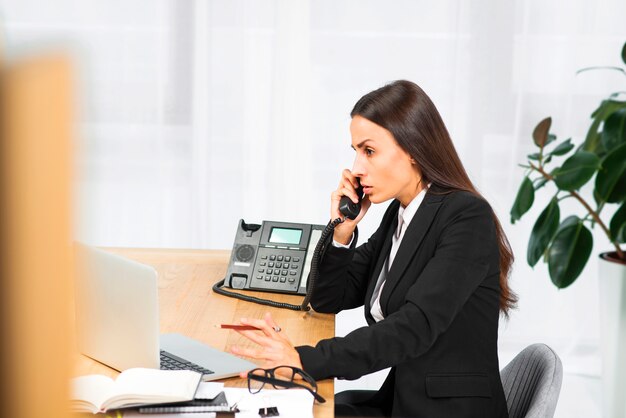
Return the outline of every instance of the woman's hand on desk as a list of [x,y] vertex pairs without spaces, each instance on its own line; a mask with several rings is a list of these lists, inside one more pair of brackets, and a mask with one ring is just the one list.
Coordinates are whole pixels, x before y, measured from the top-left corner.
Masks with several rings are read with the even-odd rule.
[[[267,369],[283,365],[296,367],[302,369],[302,364],[299,355],[292,344],[283,331],[277,333],[276,329],[281,329],[274,321],[270,313],[266,313],[263,319],[253,319],[241,318],[241,324],[254,326],[262,332],[250,330],[235,330],[241,335],[247,338],[260,346],[259,348],[251,348],[236,346],[231,346],[231,352],[237,355],[262,360],[264,360],[260,367]],[[244,378],[247,376],[247,372],[243,372],[240,377]]]

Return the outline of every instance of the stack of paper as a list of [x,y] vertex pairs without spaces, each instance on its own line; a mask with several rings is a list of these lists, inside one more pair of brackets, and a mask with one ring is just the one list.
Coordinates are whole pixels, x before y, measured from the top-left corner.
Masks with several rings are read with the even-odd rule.
[[314,398],[307,390],[303,389],[273,390],[263,390],[256,394],[251,394],[247,388],[224,388],[230,406],[236,403],[240,413],[236,414],[236,418],[258,418],[260,408],[273,407],[277,407],[281,418],[293,417],[294,418],[305,418],[313,416],[313,406]]

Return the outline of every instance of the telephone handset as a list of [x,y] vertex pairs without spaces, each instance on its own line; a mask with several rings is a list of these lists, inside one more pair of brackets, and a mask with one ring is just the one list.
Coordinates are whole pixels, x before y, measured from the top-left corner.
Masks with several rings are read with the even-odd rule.
[[361,202],[364,196],[363,193],[363,187],[360,182],[360,178],[356,178],[359,185],[356,191],[358,198],[358,203],[355,204],[348,196],[343,196],[340,200],[339,207],[339,211],[346,217],[352,220],[356,219],[360,212],[361,208]]
[[[325,243],[331,236],[334,229],[344,219],[338,218],[325,225],[303,224],[268,221],[263,221],[262,225],[245,223],[243,219],[239,221],[226,277],[213,285],[213,291],[219,294],[265,305],[289,309],[306,311],[310,309],[308,305],[314,290],[318,274],[317,270]],[[225,290],[223,286],[238,289],[306,295],[301,305],[295,305],[262,299]],[[348,219],[354,219],[360,214],[363,189],[359,182],[357,193],[360,201],[356,205],[346,195],[340,199],[339,211]]]

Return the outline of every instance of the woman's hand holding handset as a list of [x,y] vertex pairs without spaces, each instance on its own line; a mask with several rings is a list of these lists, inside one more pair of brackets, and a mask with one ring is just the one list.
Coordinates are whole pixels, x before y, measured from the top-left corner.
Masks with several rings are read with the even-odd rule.
[[340,200],[344,196],[349,197],[354,203],[358,203],[359,197],[356,190],[359,188],[359,182],[357,177],[352,174],[350,170],[344,169],[342,173],[342,177],[337,189],[331,195],[331,219],[335,219],[339,217],[346,218],[344,222],[336,226],[334,232],[333,239],[338,242],[346,245],[351,241],[353,233],[358,223],[363,217],[369,208],[371,204],[368,197],[364,196],[361,202],[361,210],[358,216],[353,220],[346,217],[339,211]]

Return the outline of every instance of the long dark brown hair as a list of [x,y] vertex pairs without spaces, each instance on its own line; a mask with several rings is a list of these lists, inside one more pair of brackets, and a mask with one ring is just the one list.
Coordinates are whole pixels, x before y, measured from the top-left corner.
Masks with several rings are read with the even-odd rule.
[[[399,146],[414,159],[421,171],[422,177],[426,184],[431,183],[449,192],[456,191],[467,191],[485,200],[473,185],[462,164],[445,125],[437,109],[426,93],[417,84],[404,80],[398,80],[371,92],[362,97],[355,105],[351,113],[351,117],[358,115],[375,123],[391,132]],[[507,317],[510,309],[515,308],[517,297],[507,284],[514,258],[510,244],[493,209],[492,211],[500,255],[500,311]]]

